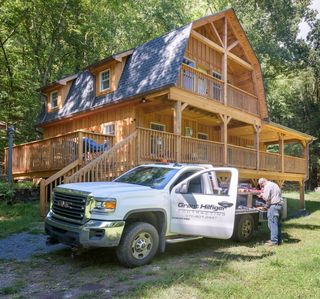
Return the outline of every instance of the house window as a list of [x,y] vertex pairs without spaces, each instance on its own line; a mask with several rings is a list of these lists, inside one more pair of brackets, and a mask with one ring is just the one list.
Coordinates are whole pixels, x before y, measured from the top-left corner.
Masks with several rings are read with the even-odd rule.
[[164,124],[156,123],[150,123],[150,127],[152,130],[163,131],[161,132],[165,131],[165,126]]
[[115,123],[107,123],[103,125],[103,133],[104,135],[115,136]]
[[190,137],[192,137],[193,133],[193,131],[191,127],[185,127],[185,136]]
[[[202,95],[203,96],[207,96],[208,94],[208,81],[207,77],[200,74],[198,76],[198,94]],[[198,69],[201,73],[208,74],[207,70],[202,68],[198,67]]]
[[100,91],[104,91],[110,89],[110,71],[109,69],[100,73]]
[[[212,88],[213,86],[213,98],[219,101],[223,100],[222,99],[222,87],[221,83],[215,82],[214,81]],[[220,80],[222,79],[222,75],[219,73],[215,71],[213,71],[212,74],[213,77]]]
[[[183,75],[182,84],[185,89],[193,91],[194,82],[194,78],[195,76],[193,72],[187,69],[184,69],[183,71]],[[196,66],[195,62],[189,59],[184,57],[183,60],[183,64],[187,65],[193,68],[197,67]]]
[[50,101],[51,109],[57,108],[58,106],[58,93],[57,91],[53,91],[52,93],[51,91],[50,97]]
[[200,133],[200,131],[197,135],[198,139],[204,140],[208,140],[208,134],[204,133]]

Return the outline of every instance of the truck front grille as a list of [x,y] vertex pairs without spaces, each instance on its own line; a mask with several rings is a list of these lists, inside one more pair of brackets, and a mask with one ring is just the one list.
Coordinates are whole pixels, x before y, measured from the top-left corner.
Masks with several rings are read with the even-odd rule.
[[86,195],[82,195],[70,193],[59,192],[55,191],[53,198],[52,210],[57,219],[58,218],[62,219],[65,221],[69,221],[77,223],[82,223],[85,217]]

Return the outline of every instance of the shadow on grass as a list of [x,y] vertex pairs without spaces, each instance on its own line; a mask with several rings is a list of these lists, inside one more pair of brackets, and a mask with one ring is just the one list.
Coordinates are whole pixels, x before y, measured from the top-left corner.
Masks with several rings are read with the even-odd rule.
[[295,223],[286,223],[284,226],[284,227],[289,228],[305,229],[310,230],[316,230],[320,229],[320,225],[303,224]]

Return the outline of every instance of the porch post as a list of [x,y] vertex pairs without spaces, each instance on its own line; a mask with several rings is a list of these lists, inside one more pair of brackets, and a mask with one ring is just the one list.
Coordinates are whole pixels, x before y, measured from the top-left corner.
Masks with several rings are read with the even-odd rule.
[[227,166],[228,164],[228,134],[227,130],[229,121],[230,123],[231,118],[232,117],[227,115],[221,114],[219,114],[221,119],[223,123],[221,126],[221,138],[223,141],[224,148],[223,155],[223,162],[224,166]]
[[176,144],[176,153],[177,151],[176,158],[177,162],[180,162],[181,160],[181,128],[182,116],[181,101],[176,101],[174,109],[174,132],[176,135],[176,139],[177,143]]
[[302,179],[302,181],[299,181],[299,185],[300,201],[300,209],[305,209],[305,192],[304,194],[305,188],[305,183]]
[[80,132],[78,132],[78,153],[79,165],[82,165],[83,161],[83,155],[85,155],[85,153],[83,153],[83,134],[80,130]]
[[279,152],[281,156],[281,172],[284,173],[284,146],[284,134],[280,133],[279,136]]
[[224,30],[223,37],[224,51],[222,68],[223,72],[224,90],[224,98],[223,96],[224,105],[227,105],[227,67],[227,52],[228,54],[227,45],[227,31],[228,29],[227,24],[227,20],[225,16],[224,21]]
[[256,124],[254,124],[255,136],[254,143],[255,141],[256,155],[256,169],[259,170],[260,166],[260,138],[261,126]]

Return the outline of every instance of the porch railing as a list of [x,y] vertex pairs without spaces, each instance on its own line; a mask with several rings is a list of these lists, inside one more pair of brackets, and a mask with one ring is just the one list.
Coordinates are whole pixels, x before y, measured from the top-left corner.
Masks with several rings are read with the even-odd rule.
[[259,156],[260,154],[260,170],[264,170],[280,172],[282,171],[281,163],[281,155],[276,153],[272,153],[262,152],[260,150]]
[[[53,171],[61,169],[78,159],[85,164],[113,145],[113,137],[111,136],[83,131],[78,131],[54,137],[18,145],[13,147],[13,155],[12,168],[13,174],[26,174],[34,172],[38,172]],[[6,147],[6,158],[8,154],[8,150]]]
[[172,133],[164,132],[143,128],[138,128],[138,141],[137,148],[138,146],[139,157],[140,161],[159,161],[163,160],[172,161],[176,161],[177,157],[177,140],[178,136]]
[[306,164],[306,160],[303,158],[288,156],[286,155],[284,158],[284,172],[291,173],[296,173],[305,174],[307,171]]
[[206,163],[216,165],[223,165],[223,143],[204,140],[197,139],[188,137],[182,137],[181,144],[181,162],[190,163]]
[[228,161],[228,165],[231,166],[240,168],[255,169],[257,168],[257,154],[256,150],[233,145],[228,145],[228,155],[227,153]]

